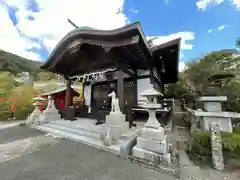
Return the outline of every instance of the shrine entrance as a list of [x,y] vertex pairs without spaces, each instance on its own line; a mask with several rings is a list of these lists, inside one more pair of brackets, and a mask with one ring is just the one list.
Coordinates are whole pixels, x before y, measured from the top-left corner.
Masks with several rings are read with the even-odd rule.
[[91,114],[93,118],[101,120],[105,120],[105,116],[110,113],[111,107],[111,98],[108,97],[108,94],[112,92],[111,91],[113,88],[116,92],[117,87],[117,83],[115,82],[110,83],[108,82],[98,82],[100,83],[95,83],[92,85],[91,106]]

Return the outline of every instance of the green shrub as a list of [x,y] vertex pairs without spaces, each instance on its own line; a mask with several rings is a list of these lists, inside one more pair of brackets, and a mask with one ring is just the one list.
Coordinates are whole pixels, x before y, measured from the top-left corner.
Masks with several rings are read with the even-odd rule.
[[37,95],[35,90],[34,90],[32,86],[28,85],[24,85],[15,89],[16,99],[16,106],[15,115],[16,119],[25,120],[28,115],[29,114],[34,110],[33,103],[33,98]]
[[207,156],[211,155],[211,146],[210,133],[206,132],[197,132],[192,135],[192,150],[195,154],[196,153],[201,156]]
[[11,117],[11,105],[10,101],[5,101],[1,100],[0,103],[0,120],[8,120],[9,117]]
[[15,107],[15,114],[16,119],[25,120],[28,114],[30,114],[33,110],[33,99],[36,95],[36,91],[34,89],[31,85],[23,85],[19,86],[19,87],[15,86],[15,83],[11,74],[7,72],[3,72],[1,73],[0,74],[0,98],[6,98],[6,100],[1,99],[0,102],[0,120],[7,120],[11,117],[12,113],[11,104],[12,106],[13,98],[14,98],[16,102]]
[[[235,158],[240,159],[240,134],[235,133],[231,133],[223,132],[221,133],[223,149],[224,156],[232,158]],[[211,142],[210,133],[208,132],[197,132],[192,135],[192,152],[193,154],[197,154],[201,156],[211,156]]]
[[233,127],[233,132],[240,134],[240,123],[238,123],[234,126],[236,127]]

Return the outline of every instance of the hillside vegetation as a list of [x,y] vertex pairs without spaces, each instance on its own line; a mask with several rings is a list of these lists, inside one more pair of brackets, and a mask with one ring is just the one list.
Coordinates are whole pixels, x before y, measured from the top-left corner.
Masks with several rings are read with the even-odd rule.
[[29,60],[13,54],[11,53],[6,52],[2,50],[0,50],[0,72],[7,71],[15,75],[22,72],[28,72],[32,75],[35,76],[41,71],[40,67],[42,64],[41,62]]

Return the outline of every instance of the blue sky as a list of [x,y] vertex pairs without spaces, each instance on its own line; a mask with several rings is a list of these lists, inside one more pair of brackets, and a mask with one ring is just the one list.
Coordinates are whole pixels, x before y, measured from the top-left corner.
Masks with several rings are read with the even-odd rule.
[[[208,52],[212,50],[226,48],[234,48],[236,38],[240,36],[240,11],[231,3],[227,1],[225,3],[218,5],[210,5],[205,11],[199,10],[196,4],[196,1],[192,0],[184,0],[182,1],[170,0],[166,3],[165,1],[157,0],[151,0],[151,4],[149,1],[127,0],[125,6],[126,11],[132,7],[139,11],[135,14],[127,12],[129,19],[132,21],[140,20],[146,34],[152,36],[162,35],[166,35],[178,32],[187,31],[193,32],[195,35],[195,39],[188,42],[194,45],[191,50],[183,50],[184,55],[182,59],[184,61],[194,58],[196,58],[203,54],[204,52]],[[226,28],[216,29],[221,26]],[[211,28],[211,32],[207,31]]]
[[0,38],[0,48],[12,52],[21,56],[36,60],[45,60],[49,54],[63,36],[68,32],[74,28],[67,23],[67,18],[71,18],[78,26],[91,26],[100,29],[114,29],[135,21],[140,21],[145,35],[149,38],[154,37],[158,37],[154,42],[156,45],[178,37],[182,37],[181,59],[181,63],[200,57],[204,52],[208,52],[214,50],[229,48],[234,48],[236,38],[240,36],[240,32],[236,30],[240,30],[240,0],[202,0],[198,1],[192,0],[153,0],[149,1],[143,0],[104,0],[100,1],[96,0],[33,0],[0,0],[0,23],[1,27]]

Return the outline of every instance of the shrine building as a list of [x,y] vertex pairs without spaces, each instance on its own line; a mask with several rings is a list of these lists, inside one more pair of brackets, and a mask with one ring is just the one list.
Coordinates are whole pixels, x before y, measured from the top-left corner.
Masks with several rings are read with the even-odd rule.
[[108,94],[114,90],[119,100],[120,109],[124,112],[125,106],[131,104],[131,107],[136,107],[145,100],[139,94],[153,85],[157,89],[164,94],[164,86],[170,83],[176,83],[178,80],[178,69],[180,50],[180,38],[155,46],[146,39],[140,23],[138,22],[113,30],[98,30],[90,28],[77,28],[68,33],[58,44],[49,56],[46,62],[41,68],[64,76],[66,80],[65,110],[71,109],[72,102],[71,84],[76,81],[83,82],[84,90],[84,106],[88,107],[88,113],[91,117],[103,119],[110,111],[109,100]]

